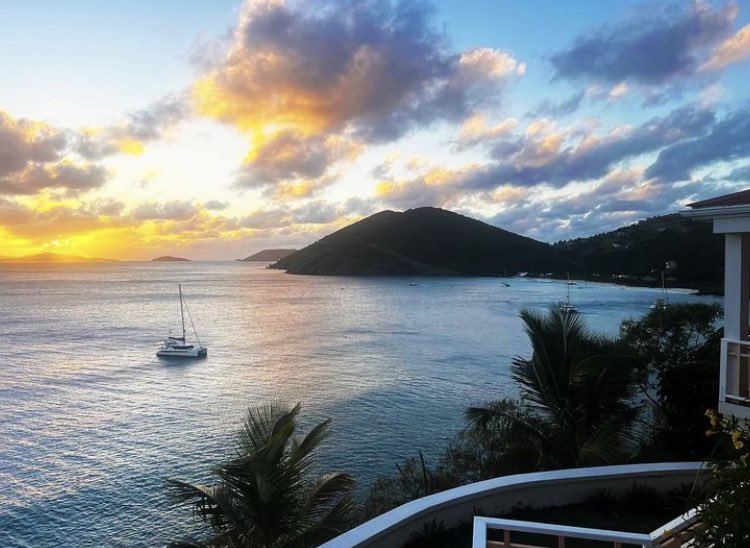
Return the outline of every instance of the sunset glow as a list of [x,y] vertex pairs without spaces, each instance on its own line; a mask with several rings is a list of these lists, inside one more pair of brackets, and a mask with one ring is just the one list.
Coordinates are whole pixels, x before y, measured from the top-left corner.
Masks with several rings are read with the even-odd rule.
[[[178,254],[197,259],[235,259],[267,247],[302,247],[343,225],[383,209],[401,209],[429,205],[447,208],[531,237],[552,242],[613,229],[628,222],[677,210],[688,202],[745,188],[750,180],[750,112],[749,108],[750,8],[742,2],[705,1],[645,6],[633,1],[551,3],[532,18],[521,4],[484,1],[467,10],[458,2],[376,2],[221,0],[196,8],[155,8],[144,2],[130,3],[127,19],[113,7],[73,2],[64,13],[51,2],[18,3],[0,23],[7,45],[0,54],[5,69],[0,97],[0,256],[13,257],[51,251],[87,257],[147,259],[157,255]],[[32,24],[50,30],[35,33]]]

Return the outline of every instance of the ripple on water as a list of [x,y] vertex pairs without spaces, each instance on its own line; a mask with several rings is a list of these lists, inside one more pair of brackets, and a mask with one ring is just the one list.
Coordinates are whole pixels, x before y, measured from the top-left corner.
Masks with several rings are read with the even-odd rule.
[[[196,532],[188,510],[171,508],[164,491],[164,479],[206,480],[209,468],[232,451],[232,436],[248,407],[278,399],[304,403],[303,429],[326,417],[333,417],[332,435],[323,448],[319,468],[347,470],[358,479],[360,496],[377,475],[395,471],[394,463],[421,451],[432,459],[460,427],[465,406],[516,393],[507,370],[511,357],[529,352],[517,315],[522,306],[544,307],[565,298],[565,283],[516,279],[510,289],[493,279],[358,279],[296,277],[248,263],[192,263],[125,263],[71,266],[5,265],[0,272],[0,331],[4,346],[0,386],[0,546],[155,546]],[[656,292],[601,285],[581,285],[574,298],[593,327],[614,334],[621,319],[646,312]],[[163,361],[153,355],[160,338],[180,321],[174,286],[180,280],[203,341],[210,348],[208,359],[191,362]],[[674,300],[702,300],[680,293]]]

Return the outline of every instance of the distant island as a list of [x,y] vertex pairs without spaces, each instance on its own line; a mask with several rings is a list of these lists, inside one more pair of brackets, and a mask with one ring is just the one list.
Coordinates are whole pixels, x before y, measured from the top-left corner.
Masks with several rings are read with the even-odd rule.
[[296,249],[267,249],[256,253],[243,259],[238,259],[238,261],[255,262],[265,262],[278,261],[297,251]]
[[87,258],[73,255],[69,255],[50,252],[41,253],[19,257],[4,257],[0,258],[0,262],[9,263],[72,263],[95,262],[117,262],[117,259]]
[[402,212],[382,211],[344,228],[270,265],[293,274],[363,276],[400,275],[461,276],[510,276],[521,275],[579,279],[644,286],[661,285],[661,271],[665,270],[665,279],[667,287],[688,287],[714,294],[721,293],[723,274],[723,241],[721,235],[713,234],[710,223],[696,222],[677,214],[653,217],[613,231],[588,237],[548,244],[515,234],[462,215],[437,208],[425,207]]
[[151,260],[152,262],[155,261],[167,261],[167,262],[171,261],[173,262],[190,261],[190,259],[183,258],[179,257],[167,256],[161,256]]

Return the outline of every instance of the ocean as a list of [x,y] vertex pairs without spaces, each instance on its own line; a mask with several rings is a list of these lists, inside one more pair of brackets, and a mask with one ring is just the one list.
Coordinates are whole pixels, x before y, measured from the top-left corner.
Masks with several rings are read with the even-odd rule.
[[[164,490],[164,480],[208,481],[210,467],[233,453],[233,438],[247,408],[277,400],[303,404],[301,432],[325,418],[332,418],[332,435],[322,448],[317,465],[321,471],[346,471],[356,477],[360,499],[377,475],[396,473],[395,464],[422,451],[431,462],[463,424],[462,412],[467,406],[518,394],[508,372],[512,357],[529,354],[529,346],[517,313],[523,306],[543,310],[566,298],[566,282],[518,278],[351,278],[294,276],[265,268],[266,264],[235,262],[125,262],[64,265],[0,264],[0,547],[109,546],[162,546],[171,541],[184,540],[197,530],[189,509],[171,507]],[[642,316],[662,291],[582,282],[570,287],[571,297],[592,329],[614,336],[622,319]],[[178,281],[201,340],[209,348],[207,359],[186,361],[159,359],[154,354],[162,337],[179,331]],[[672,302],[714,302],[719,299],[670,291]]]

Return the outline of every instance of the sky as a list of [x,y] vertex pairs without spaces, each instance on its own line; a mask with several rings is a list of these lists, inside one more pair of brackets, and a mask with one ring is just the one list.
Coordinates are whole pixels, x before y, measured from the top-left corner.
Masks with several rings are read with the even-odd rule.
[[167,254],[206,260],[239,259],[265,248],[301,247],[377,211],[432,206],[445,208],[542,241],[553,242],[605,232],[647,217],[680,211],[686,203],[750,187],[750,1],[639,2],[626,0],[510,1],[210,0],[0,1],[0,258],[55,252],[81,256],[141,260]]

